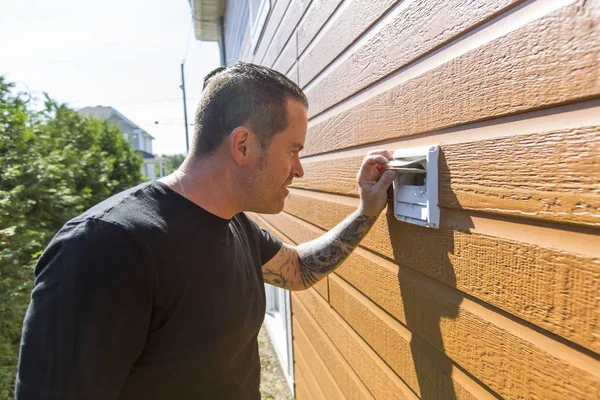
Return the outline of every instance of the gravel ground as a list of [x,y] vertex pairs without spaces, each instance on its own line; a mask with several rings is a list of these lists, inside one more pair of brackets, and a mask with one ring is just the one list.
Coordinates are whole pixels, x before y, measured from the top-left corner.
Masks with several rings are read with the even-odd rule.
[[293,400],[275,351],[270,340],[266,327],[263,325],[258,336],[259,350],[261,361],[261,382],[260,386],[261,396],[263,400]]

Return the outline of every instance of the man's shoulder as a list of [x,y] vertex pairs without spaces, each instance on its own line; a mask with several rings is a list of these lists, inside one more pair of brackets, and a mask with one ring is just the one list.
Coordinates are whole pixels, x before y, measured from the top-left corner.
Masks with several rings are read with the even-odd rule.
[[52,240],[51,245],[93,247],[99,246],[104,248],[117,247],[122,243],[135,243],[143,248],[147,247],[149,238],[156,237],[156,232],[164,232],[165,219],[160,210],[168,207],[160,204],[168,201],[168,195],[161,192],[162,188],[153,182],[147,182],[116,194],[97,204],[78,216],[65,223]]
[[90,221],[100,221],[99,225],[112,225],[126,231],[134,231],[147,226],[151,225],[157,221],[158,214],[161,210],[160,203],[165,201],[168,197],[155,182],[146,182],[116,194],[97,204],[78,216],[68,222],[67,225],[75,225]]
[[247,235],[255,235],[257,230],[258,226],[246,213],[241,212],[233,216],[233,220],[241,229]]
[[122,252],[130,253],[134,248],[145,249],[148,235],[145,233],[152,229],[152,221],[156,219],[154,214],[151,210],[156,207],[152,204],[156,196],[153,192],[152,182],[147,182],[121,192],[110,197],[92,207],[83,213],[65,223],[55,235],[44,252],[46,258],[63,249],[67,250],[70,254],[81,252],[92,254],[107,251],[115,253]]

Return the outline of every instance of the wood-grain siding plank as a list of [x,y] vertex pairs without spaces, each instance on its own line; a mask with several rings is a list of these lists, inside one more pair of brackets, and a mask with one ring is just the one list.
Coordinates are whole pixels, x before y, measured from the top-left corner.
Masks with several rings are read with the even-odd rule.
[[307,394],[311,398],[317,400],[326,400],[327,398],[320,387],[317,379],[313,373],[300,348],[296,344],[294,354],[295,372],[300,374],[302,378],[301,382],[296,381],[296,388],[301,387]]
[[[335,387],[339,389],[338,393],[342,394],[342,397],[349,399],[373,399],[373,397],[356,374],[341,355],[330,339],[319,329],[315,329],[311,324],[310,320],[298,320],[294,314],[293,318],[294,328],[294,339],[301,350],[307,357],[310,367],[314,364],[309,360],[319,358],[330,375]],[[323,390],[326,385],[322,385]],[[341,398],[339,397],[329,397],[332,398]]]
[[[504,393],[502,384],[512,385],[515,378],[512,374],[522,378],[517,385],[523,390],[528,387],[528,379],[539,372],[535,371],[528,375],[526,371],[536,363],[565,371],[574,376],[590,377],[590,371],[596,370],[589,397],[573,396],[573,398],[593,398],[597,394],[600,364],[587,356],[580,356],[575,351],[500,315],[490,311],[464,298],[460,294],[405,267],[400,268],[363,250],[358,250],[335,272],[346,278],[385,308],[386,312],[396,317],[443,351],[464,367],[475,368],[485,379],[485,368],[499,373],[500,384],[492,382],[494,388]],[[568,394],[571,388],[567,382],[574,379],[559,375],[554,383],[545,382],[540,398],[559,398],[557,393]],[[384,341],[390,336],[362,314],[357,319],[364,322],[366,329],[371,329],[373,338],[381,337]],[[517,369],[509,375],[508,383],[503,381],[505,354],[509,354],[508,361],[524,356],[528,360],[522,365],[509,363],[511,368]],[[473,349],[475,360],[462,361],[462,353]],[[482,335],[492,336],[490,341],[483,344],[479,341]],[[399,354],[400,358],[405,357],[398,349],[391,349],[388,354]],[[589,363],[584,373],[572,365],[580,366]],[[373,346],[370,340],[357,329],[358,333]],[[354,311],[359,307],[354,304],[348,307]],[[333,304],[333,291],[330,287],[330,296]],[[336,279],[331,276],[330,285]],[[374,347],[381,356],[383,352]],[[311,310],[311,314],[316,315],[317,311]],[[537,383],[532,388],[537,391]]]
[[296,322],[294,333],[294,338],[299,346],[306,354],[309,348],[313,352],[315,356],[319,356],[342,392],[347,399],[373,399],[373,395],[369,391],[359,377],[340,353],[333,343],[322,330],[318,329],[312,325],[310,320],[299,320],[295,315],[294,318]]
[[[312,0],[293,0],[290,4],[282,21],[264,57],[261,61],[260,64],[271,67],[286,45],[289,40],[295,39],[292,35],[298,25],[299,22]],[[294,53],[294,60],[296,56]]]
[[272,8],[265,24],[259,43],[252,53],[252,62],[258,64],[263,59],[280,24],[290,3],[290,0],[278,0]]
[[[299,244],[290,238],[265,220],[261,215],[252,213],[248,213],[252,220],[256,222],[260,227],[265,229],[278,239],[283,242],[291,245],[295,245]],[[328,286],[327,277],[326,277],[316,283],[313,287],[326,301],[329,301]]]
[[328,278],[325,278],[320,281],[316,283],[313,287],[326,301],[329,301],[328,282]]
[[[336,11],[329,21],[300,58],[299,74],[300,82],[300,87],[304,87],[330,63],[359,37],[376,21],[400,0],[383,0],[379,1],[365,0],[346,0]],[[305,40],[301,29],[300,38],[304,44]]]
[[[412,390],[414,395],[427,399],[433,398],[462,400],[473,399],[494,399],[492,395],[465,374],[459,374],[457,369],[447,357],[436,350],[429,344],[413,334],[404,326],[395,321],[390,317],[380,313],[381,320],[373,321],[367,316],[367,321],[373,328],[377,329],[386,344],[385,348],[376,348],[355,332],[353,336],[358,337],[359,343],[366,343],[377,353],[377,357],[383,360]],[[293,294],[297,312],[306,319],[314,320],[316,326],[323,330],[338,346],[342,352],[348,353],[347,349],[341,348],[346,331],[354,331],[338,313],[310,292],[299,292]],[[305,324],[308,329],[314,325]],[[410,399],[411,394],[405,392]],[[466,386],[473,391],[467,390]]]
[[305,16],[300,23],[298,27],[298,55],[301,55],[339,5],[343,0],[313,0],[307,11]]
[[600,126],[534,135],[520,135],[497,140],[488,140],[444,147],[440,180],[449,183],[441,186],[441,199],[445,207],[498,213],[516,216],[585,225],[600,226]]
[[[253,61],[252,60],[252,50],[253,52],[251,40],[250,28],[248,28],[244,39],[242,45],[241,55],[239,59],[239,60],[249,62]],[[228,61],[227,65],[231,65]]]
[[324,72],[317,85],[307,87],[306,92],[310,105],[310,115],[317,115],[337,103],[418,59],[462,34],[523,0],[457,0],[417,1],[405,0],[402,4],[387,15],[375,32],[348,50],[350,54],[337,62]]
[[[600,125],[483,140],[443,146],[439,162],[439,205],[449,208],[481,211],[489,213],[592,226],[600,226]],[[305,176],[295,181],[293,187],[347,195],[358,196],[356,173],[360,167],[363,156],[353,156],[329,161],[303,162]]]
[[226,64],[230,64],[236,61],[241,55],[242,49],[242,45],[246,37],[249,23],[249,9],[244,0],[233,0],[227,2],[224,17],[224,37],[225,41],[224,45],[226,52]]
[[[541,342],[550,340],[511,321],[504,321],[503,317],[488,310],[478,308],[475,304],[444,287],[430,280],[425,284],[418,284],[416,280],[409,283],[401,283],[404,297],[405,313],[413,316],[407,318],[409,326],[420,336],[433,343],[438,350],[444,353],[501,396],[508,399],[547,399],[552,398],[597,399],[600,394],[600,362],[584,355],[574,364],[573,359],[562,354],[575,351],[556,344],[547,344],[546,349],[540,346]],[[340,278],[331,276],[331,306],[380,354],[388,350],[390,338],[394,332],[384,324],[379,313],[383,313],[377,306]],[[549,354],[548,349],[555,351]]]
[[[315,400],[309,389],[307,382],[310,382],[310,378],[306,379],[307,370],[306,366],[300,364],[295,360],[294,376],[295,384],[294,382],[295,390],[295,400],[302,400],[306,399],[311,400]],[[302,359],[302,356],[298,357]]]
[[[304,152],[304,156],[395,138],[418,134],[468,123],[596,97],[600,94],[598,59],[600,52],[600,26],[597,15],[599,6],[594,2],[580,0],[458,57],[422,74],[394,85],[392,78],[382,87],[375,86],[362,94],[336,106],[310,123]],[[328,90],[337,91],[338,87],[332,87]],[[302,67],[299,77],[302,83]]]
[[[342,318],[321,299],[309,292],[299,295],[295,291],[292,295],[295,316],[301,321],[309,320],[321,328],[334,343],[336,347],[372,393],[376,399],[418,400],[417,396],[380,357],[359,335],[346,324]],[[406,364],[405,370],[410,370],[410,357],[405,360]],[[312,312],[304,305],[302,298],[306,301]]]
[[288,72],[287,75],[294,83],[298,84],[298,75],[297,64],[294,64]]
[[294,32],[292,36],[284,48],[276,61],[272,68],[284,74],[288,72],[297,59],[297,32]]
[[[439,281],[596,352],[600,353],[600,289],[600,259],[525,243],[487,235],[470,233],[445,226],[439,229],[430,229],[400,222],[391,216],[381,215],[360,245],[399,264],[410,267]],[[347,205],[291,194],[286,201],[284,210],[327,231],[356,209]],[[267,218],[271,225],[285,232],[294,240],[301,242],[313,239],[322,233],[319,229],[302,224],[285,214]]]

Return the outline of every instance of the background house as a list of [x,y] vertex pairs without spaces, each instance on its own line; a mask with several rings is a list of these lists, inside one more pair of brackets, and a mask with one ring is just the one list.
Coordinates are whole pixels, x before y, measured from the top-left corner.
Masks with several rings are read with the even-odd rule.
[[292,294],[270,287],[267,323],[297,399],[493,399],[600,399],[600,68],[600,6],[598,1],[569,0],[420,1],[366,0],[192,0],[196,35],[199,40],[219,40],[224,65],[241,59],[277,69],[301,86],[309,98],[309,130],[302,160],[306,177],[295,182],[282,214],[252,216],[262,226],[288,243],[298,243],[317,237],[343,219],[359,205],[354,177],[365,153],[381,147],[392,150],[440,144],[438,185],[441,218],[438,230],[398,221],[389,206],[354,254],[336,272],[310,290]]
[[144,163],[142,167],[142,173],[147,177],[152,180],[160,178],[166,175],[166,160],[161,157],[155,156],[152,151],[152,141],[155,138],[142,129],[115,109],[108,106],[84,107],[77,112],[82,116],[107,120],[119,126],[123,133],[124,138],[129,142],[133,149],[142,154]]

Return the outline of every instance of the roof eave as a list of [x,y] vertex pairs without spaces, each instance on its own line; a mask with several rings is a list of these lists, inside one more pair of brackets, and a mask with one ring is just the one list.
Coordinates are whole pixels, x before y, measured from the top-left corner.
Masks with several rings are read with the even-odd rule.
[[224,14],[224,8],[225,0],[191,0],[192,12],[195,34],[196,39],[202,41],[218,41],[219,34],[218,33],[219,20]]

